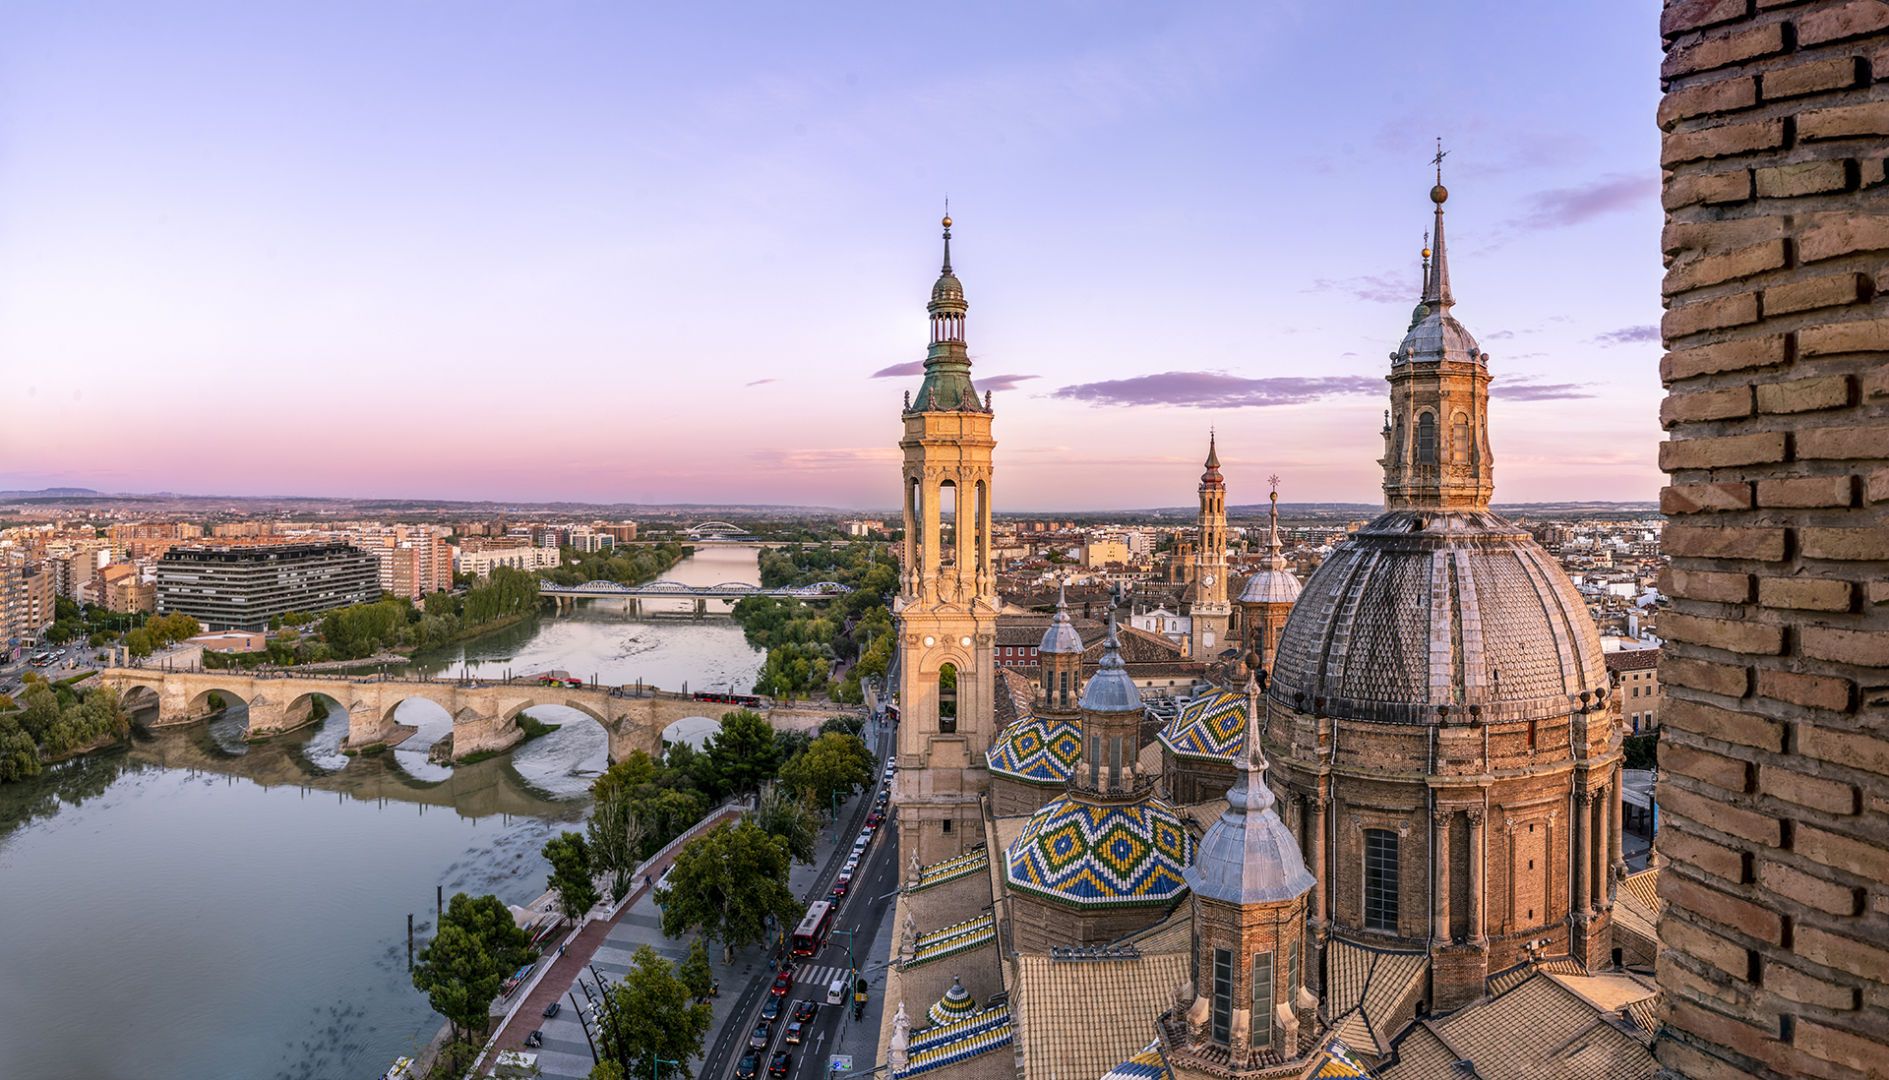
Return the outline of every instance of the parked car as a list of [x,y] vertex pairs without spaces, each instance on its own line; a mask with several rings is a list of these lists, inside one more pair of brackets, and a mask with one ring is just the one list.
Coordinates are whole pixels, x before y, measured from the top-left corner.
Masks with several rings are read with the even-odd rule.
[[792,1054],[788,1051],[782,1050],[774,1053],[769,1063],[768,1070],[770,1077],[786,1077],[792,1069]]
[[765,1050],[771,1041],[772,1035],[772,1024],[768,1021],[761,1021],[756,1025],[751,1034],[749,1045],[753,1050]]
[[734,1074],[736,1080],[755,1080],[759,1065],[759,1055],[755,1053],[749,1053],[742,1056],[735,1069]]

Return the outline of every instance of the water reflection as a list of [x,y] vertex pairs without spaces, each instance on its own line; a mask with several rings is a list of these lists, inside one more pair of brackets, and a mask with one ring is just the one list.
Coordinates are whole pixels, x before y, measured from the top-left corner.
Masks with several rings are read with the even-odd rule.
[[570,798],[585,795],[593,781],[608,765],[608,738],[603,728],[583,712],[565,706],[550,705],[532,708],[528,713],[535,719],[558,726],[556,730],[523,744],[510,754],[510,765],[524,783],[552,798]]

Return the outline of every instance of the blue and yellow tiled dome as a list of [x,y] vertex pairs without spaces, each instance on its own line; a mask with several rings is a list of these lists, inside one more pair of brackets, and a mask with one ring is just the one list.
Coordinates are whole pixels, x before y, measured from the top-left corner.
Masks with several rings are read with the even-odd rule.
[[1233,764],[1246,748],[1246,700],[1243,696],[1224,689],[1214,689],[1183,704],[1174,717],[1163,727],[1158,737],[1162,744],[1177,757],[1223,764]]
[[1000,731],[987,757],[988,769],[994,774],[1033,784],[1060,786],[1066,784],[1080,758],[1081,740],[1079,725],[1074,721],[1027,715]]
[[927,1017],[933,1026],[940,1026],[964,1019],[978,1012],[976,1002],[963,986],[960,979],[954,975],[952,984],[943,997],[928,1010]]
[[1185,894],[1184,872],[1194,855],[1194,841],[1167,803],[1151,795],[1134,801],[1108,802],[1073,793],[1052,800],[1038,810],[1006,850],[1006,881],[1020,891],[1078,907],[1165,905]]

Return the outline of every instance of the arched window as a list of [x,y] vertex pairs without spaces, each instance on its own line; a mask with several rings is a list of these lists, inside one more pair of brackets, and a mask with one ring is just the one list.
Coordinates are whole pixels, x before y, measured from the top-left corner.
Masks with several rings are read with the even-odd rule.
[[1367,929],[1397,931],[1399,897],[1399,837],[1394,831],[1382,829],[1364,829],[1364,924]]
[[958,505],[956,483],[947,479],[940,484],[938,495],[939,527],[939,546],[937,566],[954,565],[957,561],[956,552]]
[[1467,416],[1459,412],[1453,418],[1450,451],[1452,463],[1465,464],[1470,461],[1470,428]]
[[1230,950],[1218,949],[1213,951],[1211,1032],[1213,1039],[1223,1045],[1229,1042],[1233,983],[1233,958]]
[[1419,465],[1433,465],[1437,463],[1437,426],[1434,414],[1426,412],[1419,417],[1416,432],[1416,459]]
[[940,668],[938,679],[938,714],[939,732],[945,734],[955,733],[957,717],[957,670],[953,664],[947,663]]
[[1060,671],[1060,707],[1067,708],[1070,703],[1070,673],[1067,669]]

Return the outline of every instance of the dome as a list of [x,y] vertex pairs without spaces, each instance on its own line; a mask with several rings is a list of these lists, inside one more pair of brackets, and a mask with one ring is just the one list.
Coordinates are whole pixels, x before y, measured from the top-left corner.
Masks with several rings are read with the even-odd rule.
[[954,976],[951,986],[940,1000],[931,1006],[927,1013],[927,1018],[935,1028],[965,1018],[977,1012],[975,1001],[963,986],[959,977]]
[[959,305],[964,305],[964,293],[962,285],[956,274],[948,270],[941,274],[935,283],[931,295],[932,303],[949,303]]
[[1230,765],[1245,749],[1246,721],[1246,702],[1243,696],[1224,689],[1215,689],[1184,702],[1158,734],[1159,741],[1176,756]]
[[1158,1038],[1104,1074],[1100,1080],[1166,1080],[1170,1073],[1161,1054],[1160,1042]]
[[1104,651],[1097,670],[1086,682],[1078,704],[1082,710],[1101,712],[1122,712],[1143,710],[1143,704],[1139,689],[1127,671],[1121,655],[1115,620],[1111,613]]
[[1405,723],[1435,723],[1442,705],[1458,713],[1476,705],[1481,719],[1494,722],[1565,715],[1584,692],[1604,691],[1606,680],[1599,638],[1582,599],[1564,572],[1524,531],[1488,512],[1396,511],[1382,515],[1341,544],[1312,575],[1282,629],[1268,693],[1280,704],[1350,719]]
[[1027,715],[1000,730],[987,756],[988,769],[994,774],[1034,784],[1064,785],[1073,773],[1081,754],[1080,726],[1074,721]]
[[1064,585],[1059,585],[1057,610],[1039,645],[1039,654],[1081,654],[1086,649],[1081,637],[1068,615]]
[[1467,329],[1446,309],[1434,310],[1421,304],[1418,309],[1419,318],[1415,320],[1395,352],[1390,357],[1393,364],[1448,361],[1483,363],[1484,358],[1477,342]]
[[1249,577],[1238,599],[1240,603],[1275,603],[1288,604],[1296,602],[1301,594],[1302,586],[1298,579],[1289,571],[1277,569],[1261,569]]
[[1162,800],[1151,795],[1129,802],[1106,802],[1077,795],[1067,795],[1049,801],[1030,818],[1005,852],[1007,884],[1019,891],[1077,907],[1114,907],[1167,904],[1186,893],[1185,870],[1193,856],[1193,840],[1172,809]]

